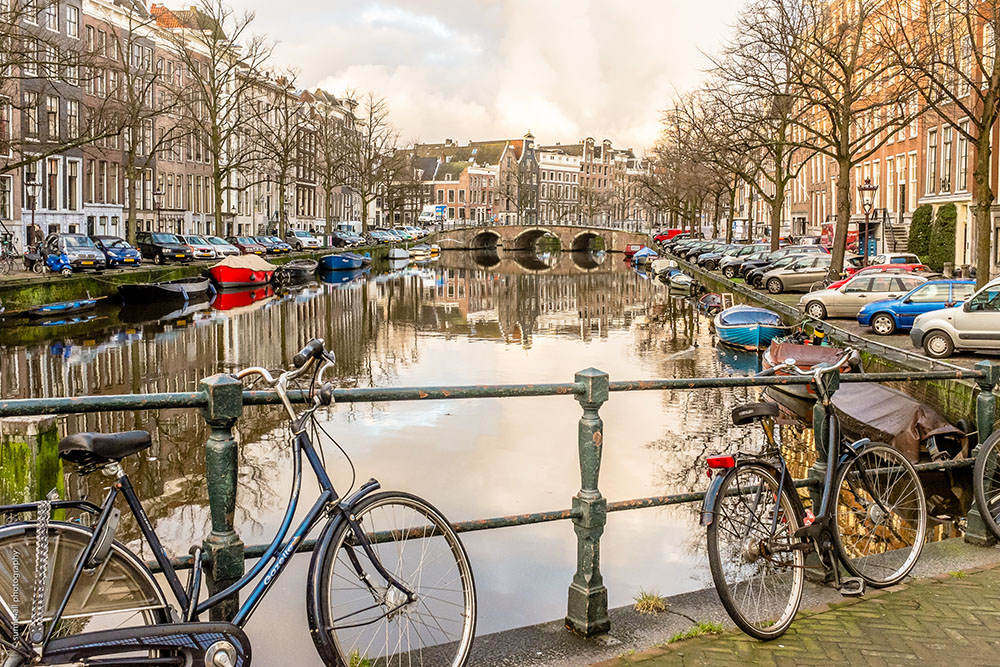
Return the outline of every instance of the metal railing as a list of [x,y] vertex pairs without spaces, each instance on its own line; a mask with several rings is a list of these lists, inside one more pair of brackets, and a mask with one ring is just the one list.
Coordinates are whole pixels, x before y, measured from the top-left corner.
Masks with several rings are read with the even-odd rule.
[[[600,544],[608,513],[701,501],[704,491],[607,502],[599,488],[600,468],[606,445],[600,409],[612,392],[687,390],[808,384],[809,377],[742,377],[666,379],[612,382],[606,373],[592,368],[577,372],[572,383],[340,389],[334,391],[335,401],[343,403],[444,400],[553,396],[572,396],[583,409],[578,425],[578,450],[581,484],[568,509],[479,519],[454,524],[459,533],[571,519],[577,538],[577,570],[569,585],[566,624],[570,630],[588,637],[609,630],[608,594],[600,570]],[[246,405],[279,405],[276,392],[247,390],[232,376],[220,374],[204,379],[195,392],[0,400],[0,417],[159,409],[198,408],[211,430],[204,450],[212,531],[202,543],[209,591],[223,590],[244,574],[244,559],[261,557],[266,545],[244,546],[233,522],[238,481],[238,446],[233,430]],[[976,422],[981,443],[992,432],[997,412],[996,386],[1000,380],[1000,366],[984,360],[973,370],[951,370],[842,375],[840,382],[912,382],[971,379],[977,383]],[[967,540],[980,544],[991,542],[974,506],[968,517]],[[798,487],[817,487],[827,463],[822,445],[806,479],[795,481]],[[917,469],[937,470],[971,465],[972,459],[922,464]],[[236,607],[232,604],[213,611],[213,617],[223,618]],[[191,567],[191,556],[173,560],[176,568]],[[292,392],[292,401],[302,403],[308,399],[303,392]],[[305,542],[297,552],[311,551],[315,543]],[[814,419],[822,423],[822,406],[814,411]]]

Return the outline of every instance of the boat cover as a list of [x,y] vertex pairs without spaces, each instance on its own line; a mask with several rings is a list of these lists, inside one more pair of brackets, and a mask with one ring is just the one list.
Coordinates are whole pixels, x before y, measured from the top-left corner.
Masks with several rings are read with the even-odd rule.
[[736,325],[753,325],[758,324],[779,326],[783,326],[782,320],[778,314],[772,311],[766,309],[750,306],[738,305],[727,309],[721,312],[718,317],[721,324],[729,326]]
[[769,367],[776,362],[780,363],[787,359],[794,359],[798,368],[807,369],[820,363],[826,363],[831,364],[839,359],[845,353],[842,349],[830,346],[806,345],[797,343],[772,341],[769,348],[765,353],[765,367]]
[[652,262],[651,267],[656,274],[665,272],[670,269],[674,269],[678,267],[676,261],[669,259],[657,259]]
[[842,385],[833,395],[833,403],[839,414],[846,432],[890,444],[899,451],[912,463],[917,463],[920,453],[920,444],[935,436],[943,436],[959,442],[961,452],[950,452],[954,456],[968,456],[968,439],[964,433],[946,421],[932,408],[899,391],[874,383],[851,383]]
[[653,250],[644,246],[634,254],[632,258],[654,257],[658,257],[658,254]]
[[277,267],[261,257],[254,254],[247,255],[229,255],[211,267],[225,267],[237,269],[245,269],[253,271],[274,271]]

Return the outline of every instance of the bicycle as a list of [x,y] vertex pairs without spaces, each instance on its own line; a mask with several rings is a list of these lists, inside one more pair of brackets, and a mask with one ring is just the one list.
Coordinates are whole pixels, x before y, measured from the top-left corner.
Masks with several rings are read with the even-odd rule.
[[1000,431],[995,431],[979,446],[975,461],[973,476],[973,482],[976,505],[983,521],[987,528],[996,538],[1000,540],[1000,462],[998,458],[1000,454]]
[[[763,402],[739,406],[732,411],[733,424],[739,426],[761,421],[766,440],[761,454],[731,454],[707,458],[711,480],[703,505],[701,523],[706,526],[709,562],[715,588],[730,618],[747,634],[761,640],[772,640],[784,634],[796,615],[803,591],[806,553],[812,551],[843,595],[863,595],[866,585],[879,588],[899,583],[910,571],[920,555],[926,533],[927,511],[922,485],[913,466],[896,449],[864,439],[842,445],[839,420],[831,404],[830,380],[844,363],[857,361],[856,353],[850,349],[839,361],[802,370],[792,358],[757,375],[766,376],[781,372],[810,377],[818,400],[827,409],[822,431],[826,434],[827,463],[817,515],[805,509],[788,473],[786,462],[774,437],[774,418],[779,411],[775,403]],[[842,578],[839,564],[852,576]]]
[[[81,475],[100,471],[114,480],[101,507],[82,500],[47,499],[37,503],[0,507],[0,515],[36,514],[35,520],[10,523],[0,528],[0,644],[9,652],[3,666],[71,664],[249,666],[252,646],[242,629],[312,529],[323,522],[309,568],[306,601],[310,633],[324,664],[345,667],[411,664],[460,667],[467,662],[474,636],[477,611],[474,579],[466,551],[445,517],[425,500],[411,494],[380,490],[374,478],[339,497],[312,438],[323,430],[315,416],[316,409],[333,402],[333,388],[322,379],[335,362],[320,339],[311,340],[293,359],[294,367],[274,378],[266,368],[252,367],[238,372],[236,378],[254,377],[275,389],[291,423],[294,475],[291,493],[280,527],[259,561],[237,582],[201,601],[201,549],[192,547],[193,563],[186,586],[178,578],[120,462],[151,446],[148,432],[78,433],[60,441],[60,457],[78,465]],[[140,558],[113,538],[121,515],[114,502],[122,495],[164,576],[177,608],[170,605],[156,580]],[[303,456],[315,475],[321,493],[289,536],[299,499]],[[231,622],[200,621],[198,617],[256,581]],[[308,380],[307,407],[296,413],[289,398],[289,385],[299,378]],[[77,511],[93,520],[93,527],[52,518],[65,511]]]
[[8,233],[0,233],[0,275],[7,274],[13,272],[15,264],[15,259],[20,259],[20,255],[16,252],[12,235]]

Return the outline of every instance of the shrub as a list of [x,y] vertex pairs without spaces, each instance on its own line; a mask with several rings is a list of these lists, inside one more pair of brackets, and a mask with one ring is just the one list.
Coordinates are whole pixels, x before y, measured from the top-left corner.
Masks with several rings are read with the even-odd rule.
[[926,259],[927,264],[936,271],[942,271],[945,263],[954,262],[955,256],[955,237],[957,214],[956,204],[950,203],[941,206],[938,210],[931,228],[928,253]]
[[917,255],[923,260],[928,254],[930,246],[930,239],[932,224],[932,208],[928,203],[920,206],[914,211],[910,227],[907,248],[908,251]]

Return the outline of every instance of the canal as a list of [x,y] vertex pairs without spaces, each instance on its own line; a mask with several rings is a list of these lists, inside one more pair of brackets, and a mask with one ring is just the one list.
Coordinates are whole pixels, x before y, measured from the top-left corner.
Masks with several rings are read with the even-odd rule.
[[[291,292],[236,293],[184,310],[150,304],[138,309],[105,302],[85,321],[41,327],[10,321],[0,331],[0,395],[6,398],[194,390],[202,377],[254,365],[280,369],[310,337],[323,337],[336,354],[339,386],[384,386],[571,381],[575,372],[591,366],[608,372],[613,380],[746,374],[756,371],[757,357],[716,349],[709,324],[688,299],[670,295],[665,286],[635,274],[617,255],[550,253],[503,256],[452,251],[430,264],[343,275]],[[578,403],[569,396],[404,403],[347,404],[332,407],[322,416],[327,429],[352,459],[359,482],[375,476],[387,488],[406,490],[428,498],[453,521],[566,508],[580,485],[577,452]],[[601,490],[611,500],[699,490],[707,484],[702,460],[709,454],[757,445],[757,431],[733,428],[727,419],[732,406],[758,395],[754,389],[615,393],[601,411],[606,428]],[[476,573],[480,606],[479,634],[563,617],[567,588],[575,569],[576,539],[570,521],[466,534],[464,538]],[[203,449],[207,431],[196,410],[69,416],[62,431],[144,429],[153,433],[154,446],[127,466],[166,549],[180,556],[209,532]],[[628,604],[641,589],[668,595],[711,586],[696,505],[612,514],[602,542],[602,567],[612,606]],[[241,450],[237,526],[246,544],[267,543],[280,522],[292,476],[288,432],[275,408],[248,408],[238,427]],[[282,641],[255,641],[255,652],[264,664],[292,663],[319,664],[306,631],[303,584],[309,556],[299,556],[248,625],[251,639],[280,636]],[[798,478],[810,463],[810,432],[788,424],[780,429]],[[104,478],[67,476],[66,494],[94,499],[103,495]],[[352,483],[351,469],[333,443],[325,443],[326,460],[341,491]],[[118,537],[150,557],[133,524],[123,522]],[[307,474],[303,498],[316,490]]]

